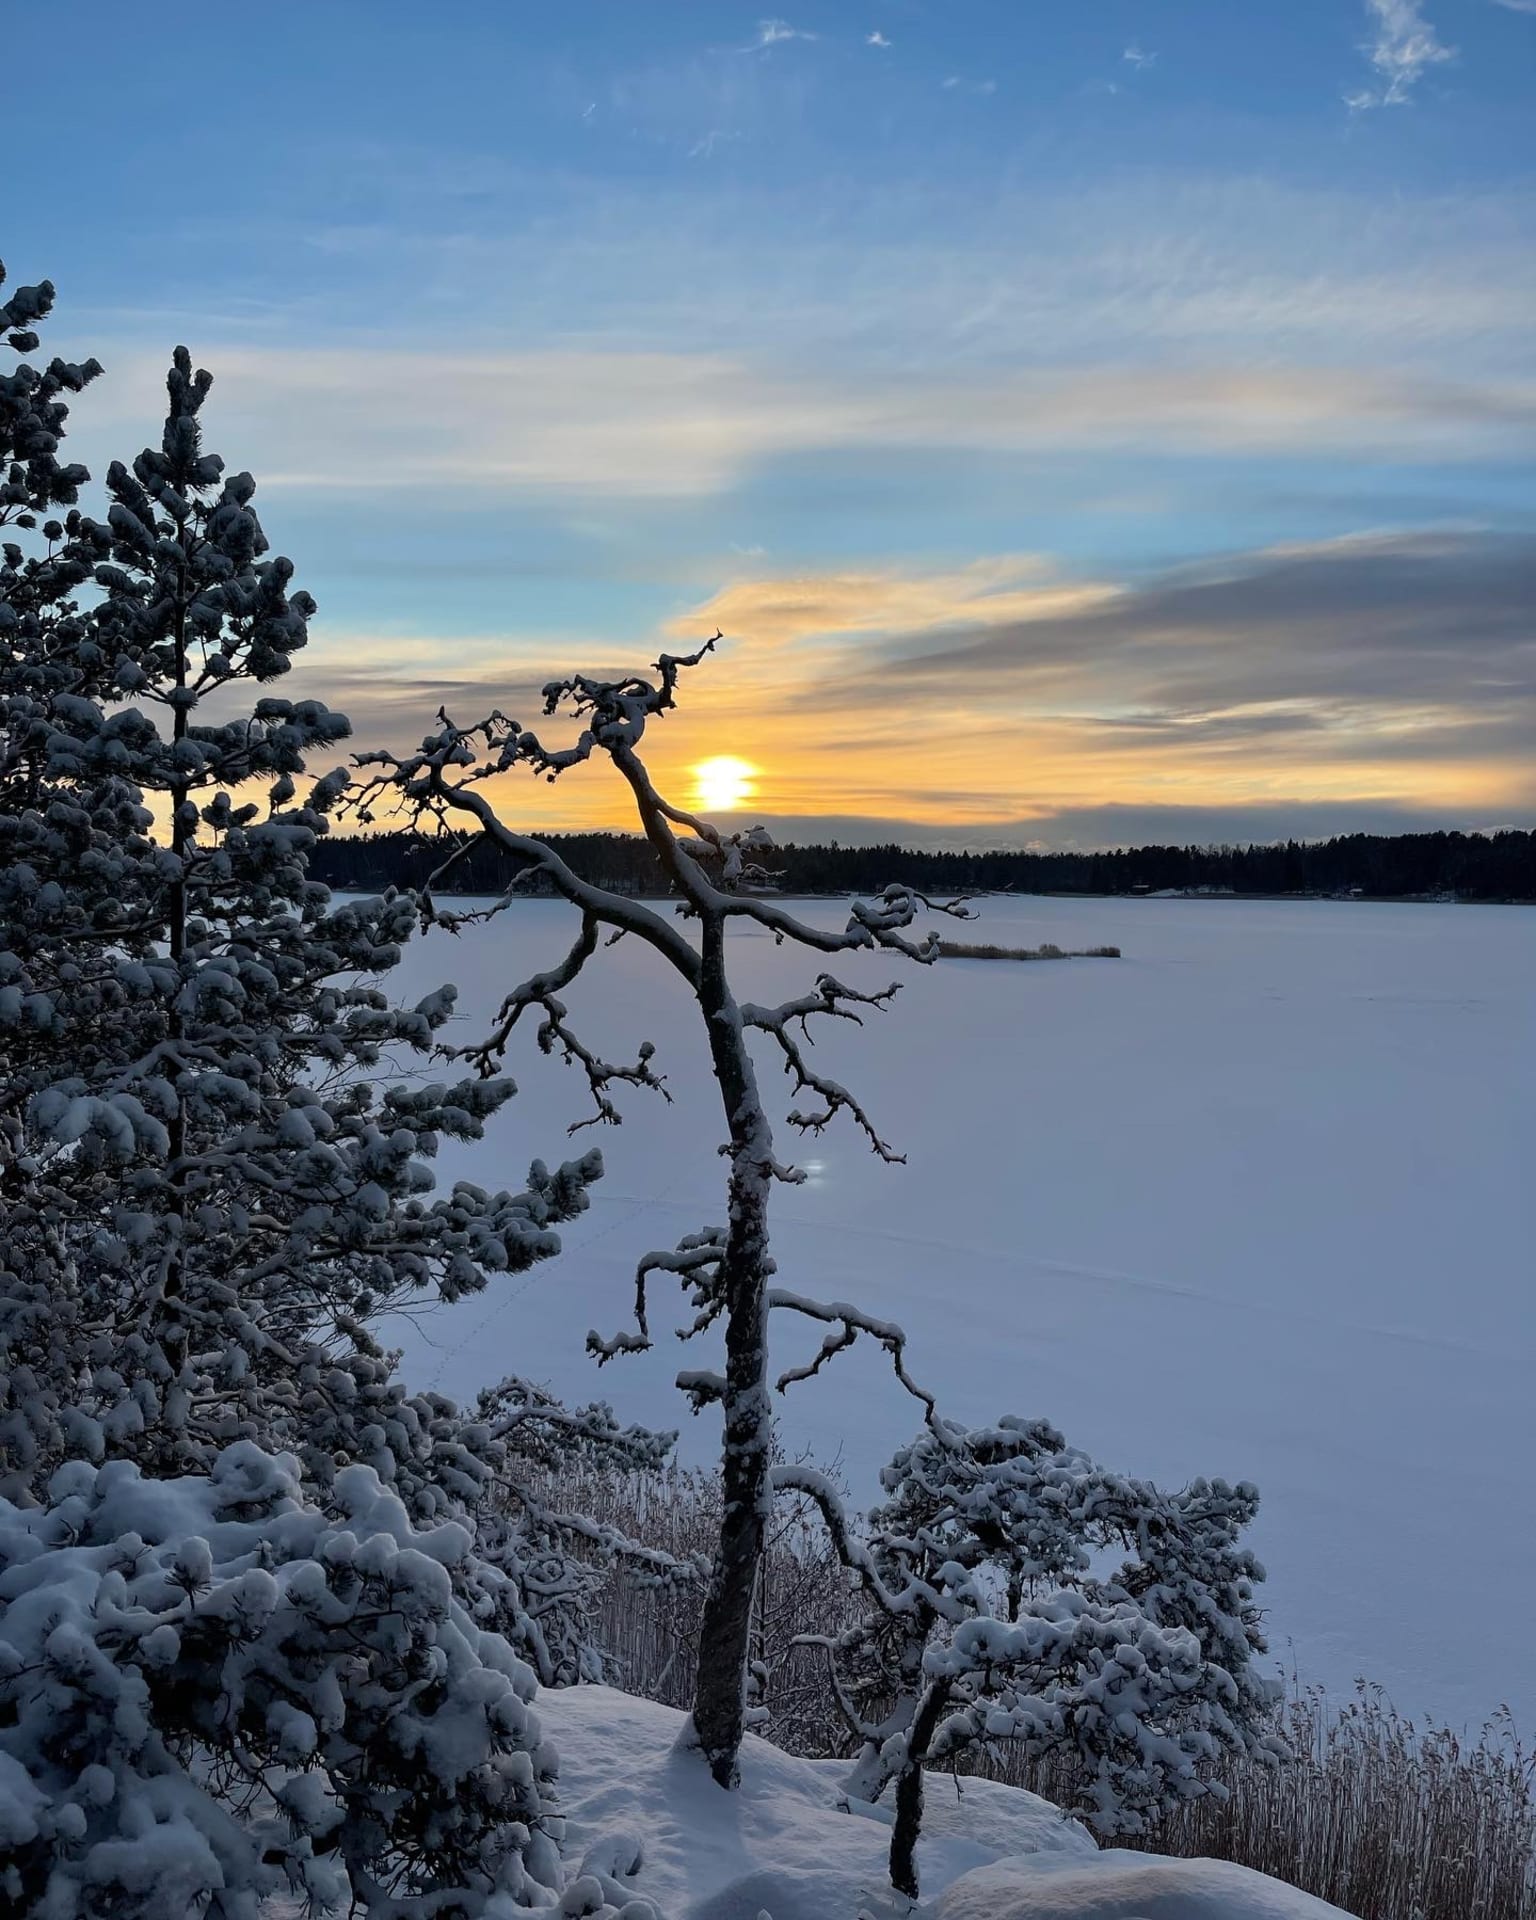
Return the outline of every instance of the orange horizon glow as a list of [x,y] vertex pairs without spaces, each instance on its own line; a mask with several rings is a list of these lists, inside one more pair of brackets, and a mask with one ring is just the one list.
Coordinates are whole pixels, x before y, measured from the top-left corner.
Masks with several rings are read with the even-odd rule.
[[[1491,727],[1489,711],[1443,690],[1366,693],[1346,685],[1311,693],[1289,629],[1162,625],[1134,646],[1135,593],[1108,581],[1062,581],[1038,555],[1011,555],[921,574],[888,569],[739,579],[665,625],[661,633],[570,660],[571,643],[492,638],[456,643],[456,718],[493,710],[532,712],[550,670],[620,674],[721,626],[731,638],[679,682],[676,706],[649,721],[641,750],[659,791],[682,809],[735,825],[827,819],[831,836],[903,826],[1029,842],[1032,825],[1060,814],[1109,808],[1241,812],[1262,807],[1271,838],[1284,808],[1361,807],[1442,815],[1445,824],[1499,824],[1536,804],[1531,764]],[[301,666],[307,688],[352,716],[357,748],[416,741],[433,722],[421,668],[451,644],[427,638],[370,643],[366,672],[343,665],[358,642],[318,632]],[[484,785],[505,819],[532,832],[638,830],[629,788],[599,753],[548,783],[512,769]],[[1341,567],[1390,548],[1363,540],[1310,551]],[[552,747],[576,733],[558,717],[539,724]],[[752,757],[719,748],[749,742]]]

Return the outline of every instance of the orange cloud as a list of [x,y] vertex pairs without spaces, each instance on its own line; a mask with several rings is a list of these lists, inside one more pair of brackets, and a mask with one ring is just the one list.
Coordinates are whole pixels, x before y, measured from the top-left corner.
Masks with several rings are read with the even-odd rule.
[[1052,581],[1050,564],[1039,556],[1014,555],[979,559],[953,571],[919,573],[880,569],[748,578],[730,583],[695,609],[668,623],[669,636],[687,639],[717,627],[758,647],[774,647],[811,639],[870,633],[924,632],[951,627],[979,626],[1073,612],[1111,600],[1117,590],[1110,586]]
[[[1320,803],[1419,806],[1454,820],[1501,818],[1536,805],[1536,633],[1528,613],[1536,549],[1513,539],[1442,535],[1363,538],[1235,556],[1133,586],[1059,580],[1039,558],[1018,554],[928,571],[865,568],[737,579],[668,624],[660,641],[617,661],[606,646],[585,663],[597,674],[639,667],[663,644],[676,651],[719,625],[728,636],[719,653],[685,678],[678,708],[651,724],[645,750],[662,789],[690,803],[702,762],[738,761],[751,767],[751,816],[915,821],[959,829],[1033,820],[1067,808],[1130,806],[1234,810]],[[417,739],[442,700],[461,719],[498,706],[534,720],[541,681],[563,664],[532,640],[457,644],[443,683],[431,680],[440,644],[395,642],[380,674],[337,673],[333,697],[353,714],[358,741]],[[509,816],[538,829],[631,826],[624,785],[596,762],[547,784],[510,774],[490,786]],[[570,723],[534,721],[556,743]]]

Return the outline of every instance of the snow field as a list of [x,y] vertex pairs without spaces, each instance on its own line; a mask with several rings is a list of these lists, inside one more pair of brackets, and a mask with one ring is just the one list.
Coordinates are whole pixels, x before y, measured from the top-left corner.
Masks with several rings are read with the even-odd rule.
[[[839,959],[839,976],[864,989],[902,980],[895,1006],[858,1028],[821,1025],[815,1063],[853,1088],[908,1165],[883,1167],[850,1127],[803,1139],[781,1124],[789,1090],[764,1049],[759,1074],[782,1154],[807,1169],[806,1185],[774,1195],[774,1244],[781,1285],[856,1303],[907,1328],[912,1370],[957,1418],[1043,1414],[1106,1464],[1176,1482],[1200,1472],[1256,1480],[1265,1498],[1256,1530],[1276,1659],[1335,1690],[1367,1675],[1407,1710],[1474,1726],[1505,1700],[1528,1728],[1536,1714],[1536,1665],[1521,1606],[1498,1603],[1536,1580],[1536,1406],[1529,1388],[1536,1356],[1536,1204],[1528,1174],[1536,1141],[1536,913],[1529,909],[1286,901],[986,900],[971,937],[1015,945],[1122,945],[1123,960],[1022,964],[948,961],[924,970],[887,955]],[[671,1382],[678,1367],[714,1362],[666,1338],[664,1286],[653,1297],[656,1350],[594,1370],[583,1338],[626,1325],[637,1257],[721,1217],[720,1120],[696,1013],[632,938],[602,954],[566,999],[582,1039],[626,1058],[648,1037],[674,1103],[624,1088],[625,1126],[579,1133],[609,1164],[588,1214],[562,1230],[567,1256],[475,1299],[398,1322],[408,1379],[462,1396],[516,1368],[572,1398],[610,1397],[624,1416],[682,1428],[685,1458],[710,1457],[714,1420],[691,1421]],[[840,1464],[855,1504],[871,1496],[876,1468],[914,1427],[916,1410],[875,1355],[854,1352],[779,1404],[786,1446]],[[561,902],[528,900],[484,927],[414,942],[392,984],[407,999],[448,978],[462,988],[453,1037],[475,1037],[507,987],[564,952],[574,921]],[[522,1089],[480,1147],[445,1147],[441,1174],[521,1186],[529,1157],[564,1153],[563,1124],[587,1112],[583,1078],[537,1056],[530,1033],[509,1064]],[[738,996],[771,1003],[810,986],[817,962],[755,929],[733,936]],[[782,1363],[808,1357],[804,1336],[779,1325]],[[837,902],[813,902],[809,916],[840,925]]]

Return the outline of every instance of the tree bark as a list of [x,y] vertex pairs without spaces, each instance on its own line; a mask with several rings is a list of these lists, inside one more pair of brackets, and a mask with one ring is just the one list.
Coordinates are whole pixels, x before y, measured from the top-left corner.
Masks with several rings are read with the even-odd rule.
[[895,1818],[889,1856],[889,1873],[892,1886],[914,1902],[920,1894],[914,1853],[921,1829],[924,1793],[924,1760],[949,1697],[948,1685],[936,1682],[921,1699],[908,1736],[907,1756],[896,1783]]
[[731,1169],[727,1242],[720,1275],[726,1306],[723,1412],[723,1515],[719,1543],[702,1618],[693,1719],[695,1735],[717,1782],[727,1788],[738,1784],[738,1754],[745,1727],[745,1680],[749,1658],[753,1599],[771,1499],[771,1415],[767,1375],[768,1200],[772,1145],[742,1024],[725,975],[723,925],[705,919],[699,996],[707,1023],[714,1066],[730,1128]]

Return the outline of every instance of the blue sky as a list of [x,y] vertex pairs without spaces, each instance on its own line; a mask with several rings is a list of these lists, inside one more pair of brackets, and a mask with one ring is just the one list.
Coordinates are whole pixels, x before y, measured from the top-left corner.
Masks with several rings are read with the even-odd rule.
[[[183,339],[215,374],[211,442],[257,475],[266,525],[322,604],[305,681],[352,713],[361,739],[410,739],[449,689],[456,710],[510,703],[558,669],[629,664],[718,618],[733,648],[660,747],[673,778],[715,752],[751,763],[753,808],[779,820],[1005,844],[1536,820],[1533,639],[1536,0],[1298,0],[1298,4],[922,3],[799,6],[781,18],[734,4],[406,5],[280,0],[150,30],[128,9],[88,3],[7,20],[8,65],[39,79],[9,96],[10,192],[0,249],[14,277],[58,282],[54,349],[96,353],[109,372],[76,409],[82,456],[99,464],[152,435],[168,348]],[[566,787],[538,802],[548,822],[610,818],[611,795]]]

